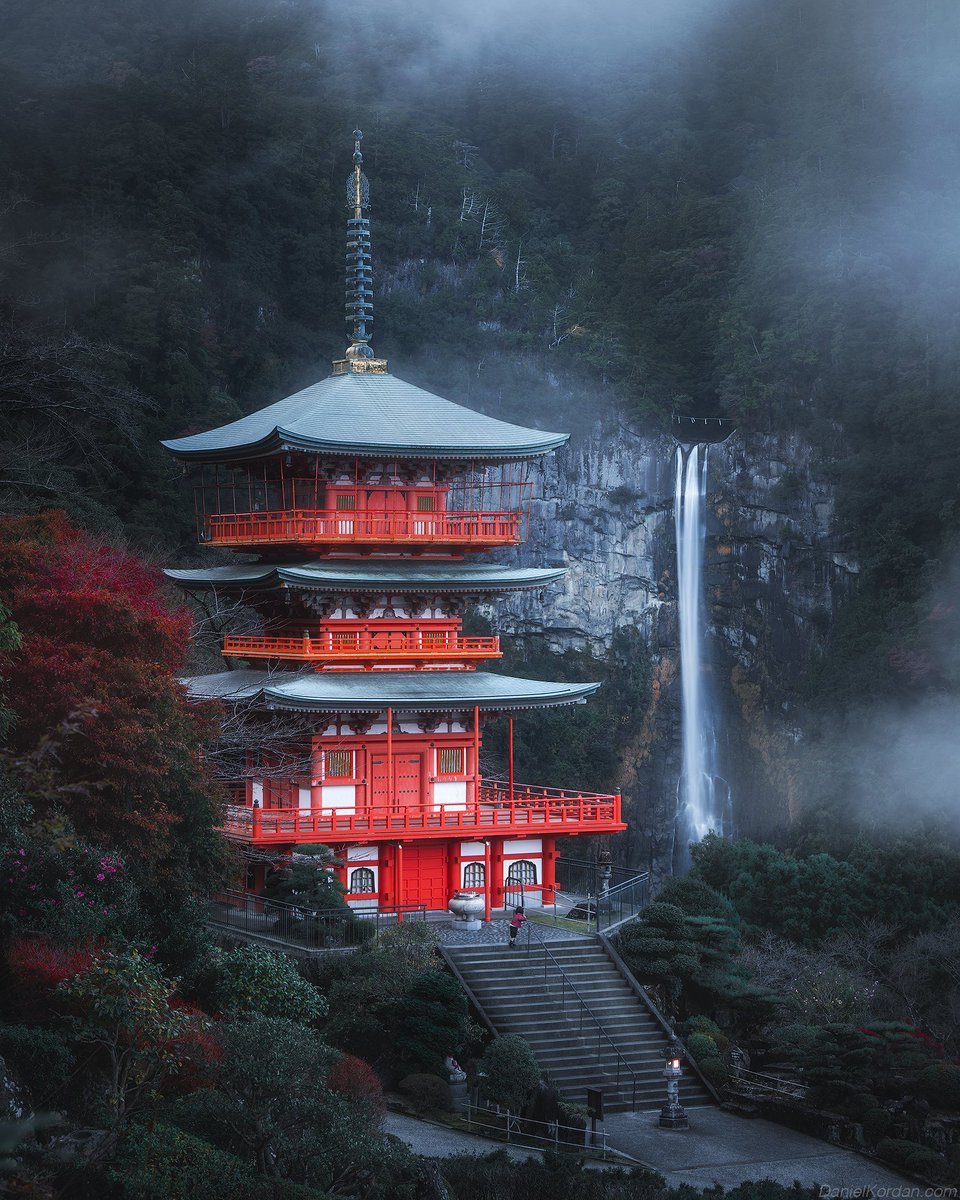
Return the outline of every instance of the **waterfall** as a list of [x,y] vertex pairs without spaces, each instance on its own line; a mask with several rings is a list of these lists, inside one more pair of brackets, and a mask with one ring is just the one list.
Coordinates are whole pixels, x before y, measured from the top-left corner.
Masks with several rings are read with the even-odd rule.
[[703,599],[703,570],[707,476],[707,444],[678,445],[677,450],[674,517],[676,536],[678,580],[678,607],[682,708],[682,763],[678,786],[674,869],[681,873],[689,867],[689,844],[703,838],[710,830],[723,835],[732,833],[730,788],[717,772],[717,741],[715,717],[705,670],[703,647],[704,614]]

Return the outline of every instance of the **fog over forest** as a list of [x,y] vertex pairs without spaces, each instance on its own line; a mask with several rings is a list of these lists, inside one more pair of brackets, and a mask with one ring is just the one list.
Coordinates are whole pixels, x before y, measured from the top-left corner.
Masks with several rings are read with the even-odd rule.
[[[0,977],[0,1192],[56,1200],[361,1200],[721,1200],[720,1177],[730,1200],[821,1200],[832,1171],[866,1195],[898,1173],[941,1191],[960,1177],[960,9],[954,0],[73,0],[0,0]],[[525,541],[513,481],[493,502],[450,449],[441,443],[429,495],[421,475],[340,466],[371,446],[289,433],[228,449],[195,509],[191,452],[161,445],[230,424],[324,379],[359,332],[344,317],[344,257],[356,128],[370,190],[375,354],[398,379],[509,423],[570,433],[570,441],[484,442],[480,453],[534,454],[535,498]],[[384,1131],[453,1116],[463,1078],[494,1126],[504,1111],[570,1152],[529,1160],[421,1157]],[[632,1114],[621,1149],[662,1172],[583,1170],[584,1079]],[[675,1056],[692,1118],[717,1131],[706,1168],[698,1139],[637,1143]],[[610,1015],[570,1018],[568,980],[552,985],[545,939]],[[678,457],[676,415],[723,419],[727,440]],[[462,886],[478,926],[446,922],[445,897]],[[524,955],[509,949],[507,923],[526,904]],[[470,582],[457,571],[483,561],[507,572]],[[741,1180],[766,1170],[798,1185]],[[356,262],[347,302],[366,293]]]

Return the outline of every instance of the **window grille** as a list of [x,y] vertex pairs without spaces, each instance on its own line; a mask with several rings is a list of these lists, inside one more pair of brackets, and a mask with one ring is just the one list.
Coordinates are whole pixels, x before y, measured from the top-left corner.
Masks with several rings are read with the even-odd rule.
[[325,778],[343,778],[352,776],[352,751],[346,750],[327,750],[325,754]]
[[435,498],[431,495],[417,495],[417,511],[422,512],[433,512],[435,508]]
[[444,748],[438,750],[438,774],[462,774],[464,770],[464,748]]
[[340,494],[335,497],[335,508],[340,511],[347,510],[354,510],[356,507],[356,499],[354,495],[350,494]]
[[372,868],[362,867],[350,871],[349,890],[350,894],[371,893],[375,891],[375,877]]
[[475,862],[466,864],[463,875],[463,883],[465,888],[482,888],[485,884],[485,864]]
[[512,863],[509,868],[506,883],[516,883],[526,885],[537,885],[537,869],[535,864],[528,860],[520,860]]

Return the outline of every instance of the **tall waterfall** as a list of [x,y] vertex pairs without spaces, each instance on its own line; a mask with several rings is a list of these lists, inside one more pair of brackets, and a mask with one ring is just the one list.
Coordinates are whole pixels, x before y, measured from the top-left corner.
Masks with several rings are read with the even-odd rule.
[[677,446],[674,514],[678,565],[678,604],[682,705],[682,766],[678,786],[674,870],[684,872],[689,866],[689,845],[712,831],[722,834],[732,832],[730,789],[717,772],[717,738],[715,716],[705,671],[703,647],[704,612],[703,597],[703,568],[707,479],[707,444]]

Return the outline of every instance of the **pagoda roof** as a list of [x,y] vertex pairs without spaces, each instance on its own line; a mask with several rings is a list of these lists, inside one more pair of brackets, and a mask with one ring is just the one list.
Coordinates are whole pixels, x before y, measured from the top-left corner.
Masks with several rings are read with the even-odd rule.
[[162,442],[177,458],[199,462],[235,462],[260,459],[290,450],[355,456],[505,460],[540,456],[565,443],[569,435],[542,431],[501,421],[444,399],[389,374],[351,371],[331,376],[248,416],[208,431]]
[[559,579],[567,572],[565,568],[517,568],[496,565],[455,562],[428,562],[407,559],[392,561],[308,561],[286,565],[255,563],[186,570],[165,570],[165,575],[180,586],[208,589],[240,590],[249,589],[264,590],[289,587],[334,592],[417,592],[425,590],[448,592],[497,592],[542,587]]
[[572,684],[530,680],[484,672],[446,671],[395,672],[391,671],[340,672],[239,670],[180,680],[191,699],[252,702],[262,707],[311,712],[377,712],[388,708],[411,711],[442,711],[476,707],[486,711],[544,708],[579,703],[599,688],[600,683]]

